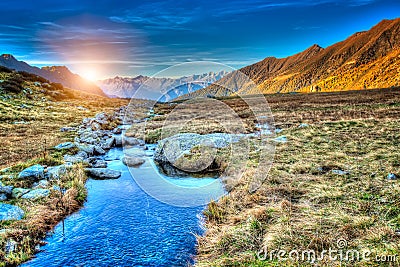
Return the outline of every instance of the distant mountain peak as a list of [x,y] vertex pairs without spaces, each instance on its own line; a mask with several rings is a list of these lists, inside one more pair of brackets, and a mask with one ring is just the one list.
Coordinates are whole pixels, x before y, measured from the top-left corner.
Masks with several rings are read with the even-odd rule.
[[15,60],[16,62],[16,58],[11,54],[2,54],[1,57],[2,58],[6,60]]

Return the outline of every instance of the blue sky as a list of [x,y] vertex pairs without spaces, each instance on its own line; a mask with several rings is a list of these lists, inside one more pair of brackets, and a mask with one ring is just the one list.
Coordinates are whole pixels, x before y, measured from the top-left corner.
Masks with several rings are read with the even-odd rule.
[[[389,19],[400,17],[400,1],[347,0],[267,1],[252,0],[244,1],[180,1],[176,0],[158,1],[121,1],[99,0],[95,1],[77,0],[56,1],[52,0],[36,1],[27,0],[17,1],[2,0],[0,4],[0,53],[13,53],[19,59],[38,66],[49,65],[66,65],[76,72],[102,78],[118,75],[127,76],[142,75],[151,75],[169,66],[179,63],[194,61],[214,61],[238,68],[258,61],[268,56],[284,57],[301,51],[315,43],[325,47],[344,39],[356,31],[367,30],[383,19]],[[198,73],[208,70],[199,68]]]

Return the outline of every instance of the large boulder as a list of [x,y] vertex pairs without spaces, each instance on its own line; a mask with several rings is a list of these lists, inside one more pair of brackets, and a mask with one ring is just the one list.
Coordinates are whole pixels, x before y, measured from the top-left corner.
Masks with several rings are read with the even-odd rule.
[[25,169],[21,172],[19,173],[18,178],[21,179],[27,179],[33,181],[37,181],[44,178],[44,167],[38,164]]
[[169,175],[173,175],[177,173],[171,166],[186,172],[201,172],[215,170],[216,166],[214,160],[218,149],[224,148],[235,142],[238,142],[245,135],[236,134],[216,133],[212,134],[202,135],[191,133],[185,133],[183,134],[178,134],[159,141],[154,154],[154,159],[165,173]]
[[46,197],[50,194],[50,190],[48,189],[33,189],[35,190],[30,190],[29,192],[22,195],[21,198],[24,199],[29,199],[34,200],[39,199],[45,197]]
[[13,220],[19,220],[23,218],[24,214],[24,212],[20,207],[8,204],[0,203],[0,221]]
[[88,171],[89,176],[93,178],[94,179],[104,180],[105,179],[116,179],[120,177],[122,172],[105,168],[86,168],[87,173]]

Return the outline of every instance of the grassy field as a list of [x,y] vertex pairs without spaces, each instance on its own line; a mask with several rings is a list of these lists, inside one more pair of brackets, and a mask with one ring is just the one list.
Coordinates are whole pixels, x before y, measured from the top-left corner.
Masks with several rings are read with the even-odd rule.
[[[400,180],[387,180],[388,173],[400,173],[400,89],[385,89],[354,92],[266,96],[275,119],[275,126],[284,130],[277,135],[286,135],[288,142],[276,143],[275,160],[260,190],[249,194],[247,178],[254,172],[256,164],[249,164],[241,182],[231,190],[230,194],[216,202],[211,202],[205,212],[207,230],[205,236],[198,237],[198,247],[197,266],[309,266],[309,262],[300,260],[280,262],[275,258],[265,260],[256,258],[257,252],[266,247],[270,250],[312,250],[319,253],[330,248],[337,249],[337,241],[344,239],[347,244],[346,249],[353,249],[361,252],[371,250],[370,261],[330,261],[326,258],[312,266],[398,266],[399,262],[377,262],[374,255],[400,255]],[[152,140],[157,140],[163,123],[177,106],[167,104],[155,106],[155,113],[161,114],[147,123],[146,129]],[[242,115],[248,129],[252,130],[252,117],[239,98],[221,100]],[[215,131],[215,126],[211,127],[203,120],[189,127],[190,131],[204,133]],[[178,125],[185,125],[185,116],[176,119]],[[307,127],[298,127],[302,123],[308,123]],[[255,161],[258,154],[252,154]],[[197,113],[204,112],[208,107]]]

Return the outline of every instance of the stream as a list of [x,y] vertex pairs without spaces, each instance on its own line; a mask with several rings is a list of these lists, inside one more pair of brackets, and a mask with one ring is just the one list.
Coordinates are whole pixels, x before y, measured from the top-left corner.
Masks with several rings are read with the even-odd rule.
[[[205,205],[186,207],[180,207],[166,204],[147,194],[138,184],[127,167],[120,160],[123,156],[123,148],[113,148],[103,157],[108,163],[108,168],[121,171],[123,175],[117,180],[95,180],[91,179],[87,180],[88,197],[83,207],[78,211],[65,219],[63,232],[63,224],[59,223],[54,230],[44,241],[48,243],[41,247],[41,251],[31,260],[20,266],[186,266],[194,261],[196,239],[194,234],[203,234],[202,223],[202,215]],[[210,200],[222,194],[224,189],[222,183],[217,179],[188,177],[182,178],[162,176],[157,170],[152,159],[152,149],[147,150],[146,162],[132,172],[135,177],[149,181],[155,180],[155,177],[163,177],[169,184],[174,183],[176,192],[169,192],[175,203],[182,197],[186,203],[189,197],[181,192],[180,187],[185,188],[197,187],[212,184],[211,191],[206,196]],[[195,198],[204,199],[204,195],[198,194],[190,195],[194,203],[203,203]],[[162,193],[163,187],[155,189]]]

